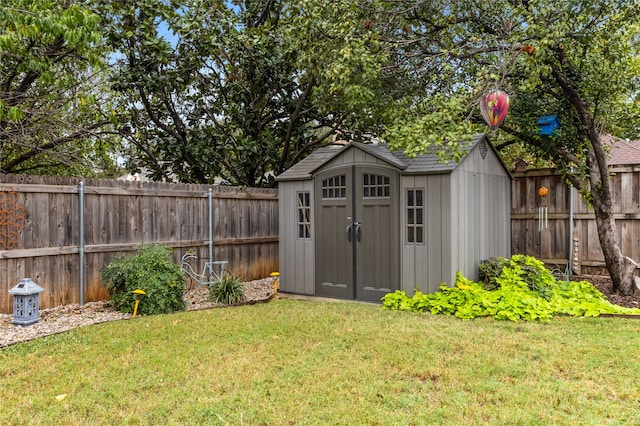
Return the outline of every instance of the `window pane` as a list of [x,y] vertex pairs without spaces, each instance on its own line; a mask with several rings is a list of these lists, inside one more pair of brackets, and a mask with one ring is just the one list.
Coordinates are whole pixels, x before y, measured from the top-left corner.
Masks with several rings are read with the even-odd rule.
[[412,227],[408,227],[407,230],[407,241],[411,243],[414,242],[414,228]]
[[421,209],[416,209],[416,223],[419,224],[423,224],[423,210]]
[[414,191],[410,190],[408,190],[407,193],[407,206],[411,207],[414,206]]
[[416,190],[416,205],[419,206],[423,206],[423,191],[421,190]]
[[421,227],[417,227],[416,230],[416,242],[421,243],[423,242],[423,228]]
[[407,223],[410,224],[414,224],[414,209],[408,209],[407,212]]

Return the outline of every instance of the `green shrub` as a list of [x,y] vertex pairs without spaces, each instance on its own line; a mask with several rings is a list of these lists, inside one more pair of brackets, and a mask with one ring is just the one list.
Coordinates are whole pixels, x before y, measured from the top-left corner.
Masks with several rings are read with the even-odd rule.
[[214,283],[210,287],[210,295],[212,300],[217,303],[228,305],[239,303],[244,299],[244,285],[237,277],[231,276],[226,276],[219,281]]
[[574,282],[559,281],[553,275],[540,261],[530,256],[514,255],[511,259],[495,258],[481,263],[481,274],[484,282],[473,282],[465,278],[459,272],[454,287],[441,286],[438,292],[431,294],[425,294],[417,290],[411,298],[400,290],[383,296],[383,308],[387,309],[452,315],[464,319],[489,316],[499,319],[535,321],[548,321],[558,314],[577,316],[598,316],[605,313],[618,314],[640,314],[640,309],[631,309],[611,304],[592,284],[586,281]]
[[126,255],[120,252],[101,272],[103,279],[102,284],[107,286],[107,290],[112,304],[116,310],[123,312],[133,312],[135,301],[132,291],[138,289],[144,290],[146,295],[142,296],[137,312],[142,315],[148,315],[173,312],[186,309],[183,297],[185,286],[185,279],[179,265],[171,260],[172,250],[167,246],[156,244],[144,244],[139,247],[135,254]]

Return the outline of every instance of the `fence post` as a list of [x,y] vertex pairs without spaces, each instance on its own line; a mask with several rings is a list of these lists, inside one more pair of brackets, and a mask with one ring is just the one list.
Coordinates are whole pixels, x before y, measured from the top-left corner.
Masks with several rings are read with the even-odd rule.
[[213,195],[212,188],[208,188],[208,239],[209,257],[209,261],[212,262],[215,260],[214,257],[213,234]]
[[85,251],[84,228],[84,197],[85,193],[84,188],[84,182],[80,181],[78,190],[79,196],[79,245],[78,249],[79,257],[79,301],[80,305],[84,305],[85,270]]

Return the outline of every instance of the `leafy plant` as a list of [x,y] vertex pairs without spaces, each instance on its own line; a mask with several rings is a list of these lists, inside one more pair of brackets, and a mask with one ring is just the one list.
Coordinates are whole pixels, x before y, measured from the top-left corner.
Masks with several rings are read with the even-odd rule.
[[214,302],[227,305],[235,304],[241,302],[244,298],[244,285],[236,276],[225,276],[220,281],[216,282],[210,286],[210,297]]
[[172,251],[169,247],[157,244],[144,244],[139,247],[136,254],[132,255],[118,254],[101,272],[103,279],[102,284],[107,286],[107,290],[113,307],[122,312],[133,312],[135,302],[133,290],[139,289],[144,290],[146,294],[139,303],[138,314],[148,315],[173,312],[186,309],[183,298],[185,278],[178,264],[172,262],[171,255]]
[[485,260],[480,261],[479,266],[480,280],[484,282],[484,287],[488,290],[492,290],[497,289],[500,285],[496,282],[496,278],[499,277],[504,267],[508,260],[502,257],[492,257]]
[[553,275],[540,261],[530,256],[516,255],[510,259],[498,258],[490,259],[481,263],[481,274],[484,278],[483,282],[474,282],[465,278],[459,272],[453,289],[442,284],[439,291],[433,294],[425,294],[416,289],[412,298],[400,290],[383,296],[383,308],[387,309],[451,315],[464,319],[489,316],[499,319],[534,321],[550,321],[555,315],[562,314],[576,316],[598,316],[602,314],[640,314],[640,309],[625,308],[611,303],[588,281],[572,282],[559,281]]

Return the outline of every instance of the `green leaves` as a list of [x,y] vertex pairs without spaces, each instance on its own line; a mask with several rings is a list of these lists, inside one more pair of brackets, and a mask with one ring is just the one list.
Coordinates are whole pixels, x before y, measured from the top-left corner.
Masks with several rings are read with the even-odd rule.
[[515,321],[549,321],[556,315],[562,314],[574,316],[598,316],[605,313],[630,314],[640,315],[640,309],[630,309],[611,304],[593,285],[586,281],[577,282],[556,280],[549,270],[538,260],[530,256],[515,255],[510,259],[494,258],[482,263],[481,270],[485,278],[485,283],[473,282],[458,274],[454,288],[442,285],[439,291],[433,294],[425,294],[416,289],[412,297],[407,296],[405,292],[399,291],[385,295],[382,300],[385,309],[452,315],[462,319],[470,319],[478,317],[490,317]]
[[138,313],[146,315],[169,313],[185,309],[185,304],[183,297],[185,286],[185,278],[178,264],[172,262],[171,257],[172,252],[169,247],[156,244],[147,244],[141,246],[135,254],[131,255],[118,254],[114,260],[102,269],[101,274],[114,308],[122,312],[133,312],[135,301],[133,291],[139,289],[145,291],[146,295],[140,302]]
[[[89,176],[99,173],[106,157],[99,158],[92,144],[97,138],[105,121],[97,99],[102,99],[107,90],[100,86],[98,75],[107,53],[105,49],[97,15],[83,2],[65,2],[41,0],[6,0],[0,10],[0,109],[0,168],[5,172],[25,172],[44,174],[78,174]],[[82,106],[80,99],[86,100]]]
[[244,286],[238,277],[226,276],[219,281],[214,283],[210,287],[210,297],[214,302],[226,305],[233,305],[242,302],[244,298]]
[[[287,1],[236,2],[233,6],[221,0],[192,0],[181,2],[179,10],[167,6],[165,1],[149,0],[142,5],[114,4],[104,14],[110,18],[108,28],[112,45],[122,53],[115,66],[114,85],[126,114],[121,117],[123,125],[132,126],[127,135],[132,147],[131,168],[144,167],[152,171],[152,178],[197,182],[211,182],[219,178],[236,185],[263,186],[273,185],[273,177],[327,139],[326,131],[343,118],[342,110],[334,107],[321,111],[318,93],[331,97],[333,105],[342,95],[338,88],[331,89],[317,73],[325,71],[302,59],[308,53],[302,49],[304,32],[294,26],[293,6]],[[366,91],[354,87],[352,96],[365,97]]]

